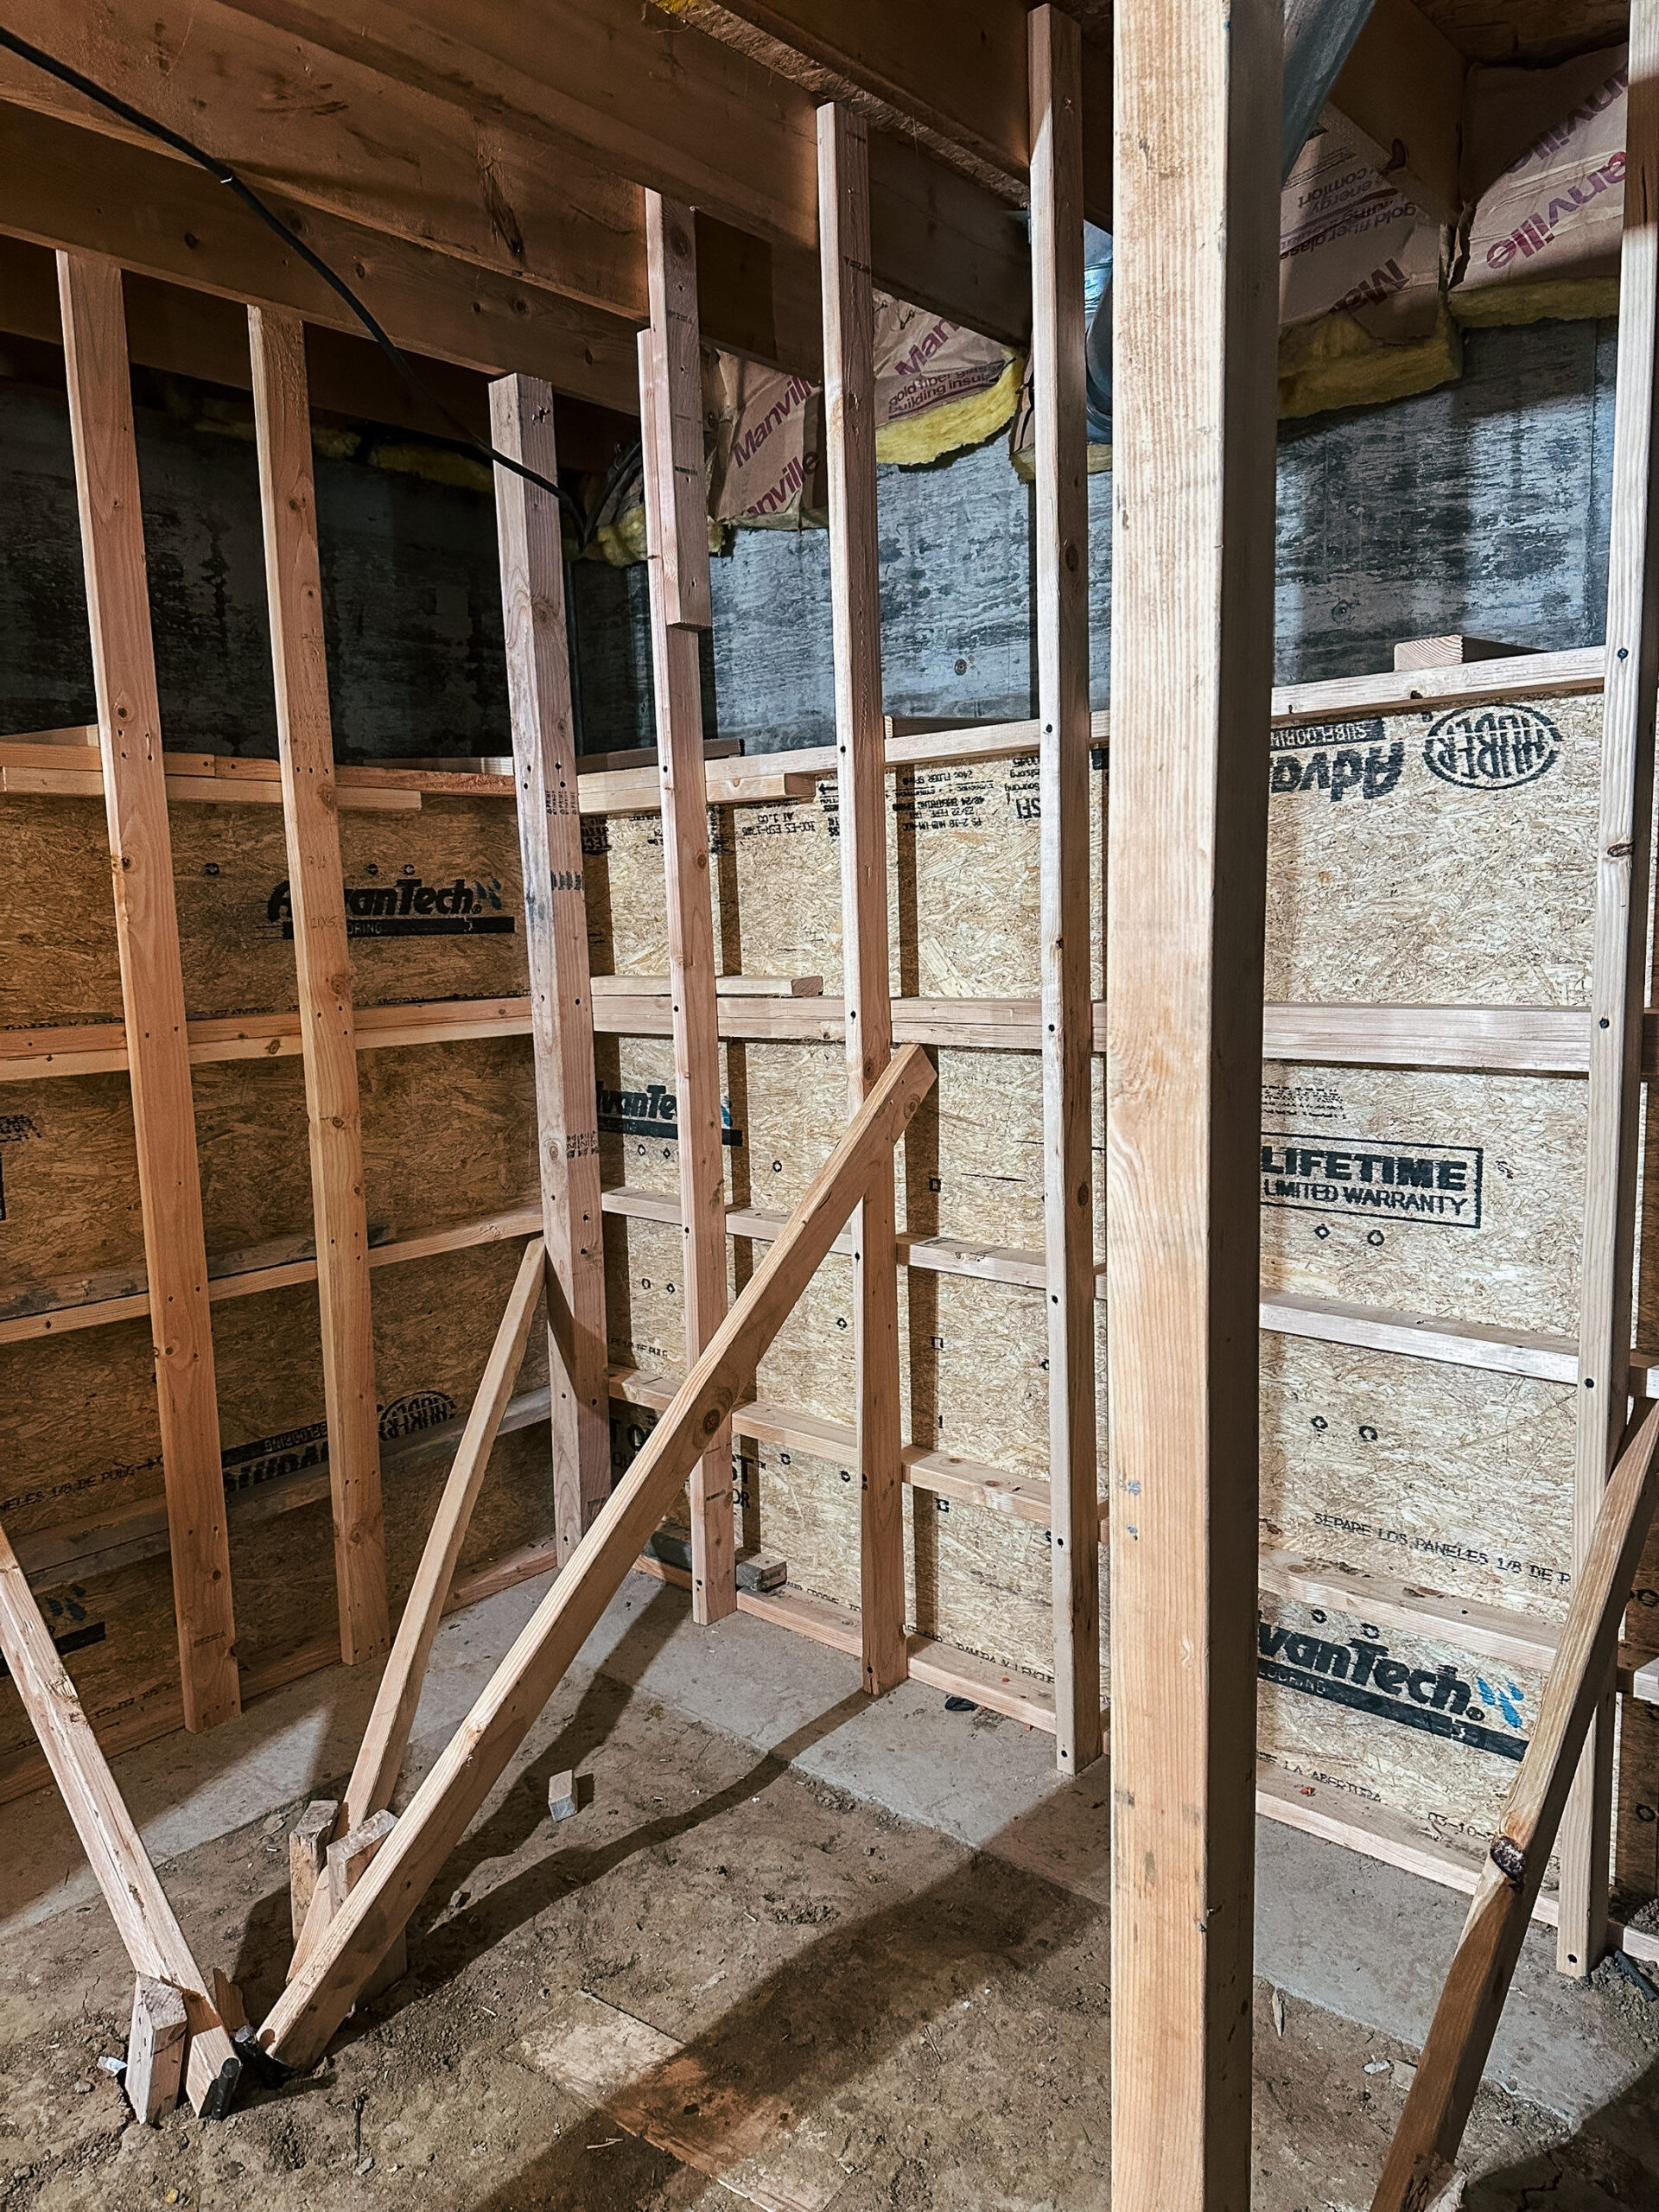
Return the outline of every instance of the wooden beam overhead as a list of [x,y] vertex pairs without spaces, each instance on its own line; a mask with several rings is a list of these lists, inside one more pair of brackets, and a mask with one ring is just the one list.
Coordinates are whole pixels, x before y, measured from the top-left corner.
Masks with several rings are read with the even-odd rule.
[[1110,1433],[1112,1783],[1112,2201],[1116,2212],[1225,2212],[1249,2196],[1258,1446],[1259,1151],[1269,712],[1272,680],[1278,174],[1283,36],[1280,0],[1237,0],[1226,10],[1163,0],[1120,0],[1116,10],[1112,781],[1108,874],[1107,1232]]
[[254,308],[248,314],[285,838],[304,1073],[341,1658],[347,1664],[386,1655],[390,1637],[357,1046],[335,780],[302,324],[291,312]]
[[[1659,188],[1659,0],[1637,0],[1632,17],[1610,541],[1607,647],[1590,990],[1590,1061],[1573,1530],[1575,1573],[1586,1566],[1629,1406],[1632,1256],[1640,1152],[1643,1007],[1647,970],[1654,796],[1656,693],[1659,691],[1659,444],[1653,416],[1659,392],[1659,238],[1652,213]],[[1593,1972],[1605,1944],[1611,1821],[1613,1708],[1608,1694],[1594,1716],[1561,1833],[1559,1967],[1580,1979]]]
[[239,1711],[233,1612],[200,1176],[136,448],[119,269],[113,263],[66,254],[59,256],[60,308],[128,1053],[184,1713],[192,1730],[210,1728]]
[[[607,1325],[593,1019],[575,737],[557,505],[547,491],[499,464],[495,474],[498,532],[530,991],[539,1188],[547,1267],[553,1510],[556,1553],[561,1565],[571,1556],[610,1489]],[[556,482],[557,454],[552,397],[546,386],[516,377],[491,386],[493,440],[502,454]]]
[[[0,200],[0,232],[43,245],[107,256],[132,270],[231,302],[238,342],[246,378],[242,309],[249,302],[292,309],[318,327],[360,337],[363,327],[335,292],[205,172],[144,144],[129,143],[95,127],[0,103],[0,162],[7,184]],[[420,242],[285,204],[283,211],[320,256],[355,287],[396,342],[416,353],[490,375],[520,367],[570,394],[631,414],[637,407],[632,320],[582,307],[519,278],[452,258]],[[136,317],[134,359],[154,358],[136,350],[146,321]]]
[[[952,10],[947,35],[929,10],[889,5],[887,0],[667,0],[667,13],[753,57],[822,98],[837,97],[865,114],[872,128],[909,135],[1000,192],[1023,198],[1032,146],[1025,0],[972,0]],[[1084,130],[1084,210],[1090,220],[1111,227],[1110,46],[1091,38],[1081,41]]]
[[1044,1189],[1052,1552],[1058,1764],[1075,1773],[1101,1755],[1092,1090],[1088,456],[1084,368],[1081,41],[1074,21],[1046,4],[1029,15],[1033,332],[1032,372],[1035,442],[1034,592],[1040,735],[1040,876]]
[[[828,470],[845,1032],[849,1110],[856,1115],[887,1067],[892,1052],[887,828],[874,416],[874,310],[869,262],[869,208],[865,124],[847,108],[832,103],[819,110],[819,188],[825,362],[825,444]],[[893,1260],[896,1198],[892,1158],[878,1156],[855,1221],[855,1323],[861,1512],[861,1619],[866,1689],[879,1695],[907,1675],[897,1279]]]
[[1459,184],[1462,97],[1466,63],[1446,35],[1409,0],[1374,0],[1372,10],[1331,94],[1331,102],[1367,141],[1379,172],[1433,220],[1455,223],[1463,201]]
[[[724,1158],[707,781],[702,742],[699,631],[710,624],[694,235],[690,210],[648,192],[645,215],[653,321],[639,340],[652,657],[658,737],[677,1141],[687,1368],[692,1367],[713,1339],[728,1310],[728,1275]],[[735,1611],[735,1522],[729,1427],[721,1426],[690,1475],[693,1618],[707,1625]]]
[[[18,0],[16,29],[170,126],[200,138],[280,202],[420,245],[639,325],[647,320],[641,185],[652,186],[699,207],[699,228],[730,230],[701,253],[703,328],[713,340],[813,372],[818,357],[812,216],[812,106],[713,41],[683,32],[671,67],[636,10],[607,0],[616,19],[595,39],[591,9],[566,5],[568,37],[503,12],[510,58],[498,66],[480,47],[476,14],[452,37],[383,0],[363,0],[350,22],[293,0],[204,0],[137,22],[82,0]],[[878,246],[880,281],[903,296],[995,336],[1019,340],[1029,318],[1023,242],[1004,202],[921,149],[894,140],[886,149]],[[138,130],[22,61],[0,55],[0,97],[132,143],[150,143]]]

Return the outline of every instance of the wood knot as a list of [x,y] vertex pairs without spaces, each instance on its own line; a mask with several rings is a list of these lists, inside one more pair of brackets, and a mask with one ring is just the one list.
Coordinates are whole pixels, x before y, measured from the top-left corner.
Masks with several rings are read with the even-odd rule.
[[711,1408],[704,1415],[702,1421],[702,1428],[705,1435],[712,1437],[717,1433],[721,1424],[721,1415],[718,1408]]
[[1507,1835],[1500,1834],[1493,1840],[1490,1847],[1490,1858],[1508,1882],[1518,1888],[1522,1883],[1525,1865],[1524,1855],[1519,1845]]

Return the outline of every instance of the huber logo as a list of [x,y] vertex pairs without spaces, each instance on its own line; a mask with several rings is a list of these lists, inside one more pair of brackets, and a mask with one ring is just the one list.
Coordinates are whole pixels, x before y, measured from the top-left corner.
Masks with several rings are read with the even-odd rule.
[[[639,1090],[611,1090],[601,1082],[597,1087],[598,1128],[601,1133],[654,1138],[677,1142],[677,1096],[662,1084],[652,1084]],[[726,1147],[741,1147],[742,1134],[732,1126],[729,1104],[721,1101],[721,1141]]]
[[[1391,1658],[1388,1646],[1364,1634],[1341,1644],[1261,1620],[1258,1629],[1258,1674],[1264,1681],[1520,1762],[1527,1744],[1522,1731],[1524,1693],[1511,1682],[1494,1697],[1505,1728],[1490,1726],[1487,1707],[1470,1703],[1474,1688],[1450,1663],[1432,1669]],[[1483,1680],[1477,1678],[1482,1694],[1492,1697]]]
[[[499,884],[459,879],[440,886],[427,885],[419,876],[408,874],[385,884],[346,885],[345,894],[347,938],[514,933],[514,918],[503,909]],[[293,936],[290,884],[286,880],[275,886],[267,904],[267,919],[289,941]]]
[[1478,1229],[1481,1223],[1484,1153],[1481,1148],[1361,1138],[1332,1141],[1332,1136],[1263,1132],[1262,1149],[1262,1204],[1299,1210],[1402,1217],[1443,1225]]
[[1476,710],[1462,709],[1443,715],[1430,727],[1424,742],[1424,761],[1441,780],[1465,788],[1489,791],[1513,789],[1539,779],[1551,769],[1560,755],[1560,733],[1545,715],[1527,706],[1514,705]]
[[385,1408],[378,1417],[378,1433],[382,1440],[388,1441],[443,1425],[454,1418],[458,1410],[454,1399],[446,1392],[428,1389],[407,1393]]

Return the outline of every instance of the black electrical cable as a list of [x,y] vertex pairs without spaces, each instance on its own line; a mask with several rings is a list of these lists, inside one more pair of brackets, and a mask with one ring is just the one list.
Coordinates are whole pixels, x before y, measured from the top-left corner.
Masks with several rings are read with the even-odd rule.
[[594,528],[571,495],[556,482],[505,454],[469,429],[426,384],[373,315],[346,283],[226,162],[75,69],[0,26],[0,45],[198,164],[225,186],[329,286],[359,321],[411,390],[452,426],[466,446],[554,496],[574,521],[582,546],[587,543]]

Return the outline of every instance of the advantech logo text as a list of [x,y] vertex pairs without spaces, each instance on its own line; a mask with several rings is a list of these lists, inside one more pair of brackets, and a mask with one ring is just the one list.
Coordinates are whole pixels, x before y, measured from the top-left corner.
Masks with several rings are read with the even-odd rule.
[[[347,938],[365,938],[514,933],[514,918],[505,908],[499,882],[461,879],[434,886],[411,872],[385,884],[373,883],[345,887]],[[286,941],[293,938],[291,887],[286,879],[273,888],[267,903],[267,918]]]

